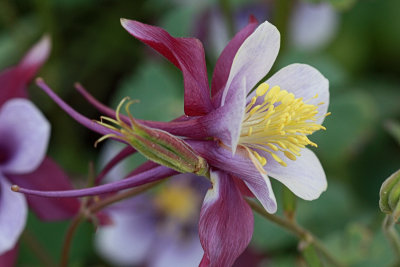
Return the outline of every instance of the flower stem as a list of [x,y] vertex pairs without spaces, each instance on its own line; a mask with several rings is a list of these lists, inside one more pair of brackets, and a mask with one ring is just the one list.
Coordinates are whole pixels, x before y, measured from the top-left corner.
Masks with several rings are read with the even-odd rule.
[[63,267],[67,267],[68,263],[68,258],[71,245],[74,234],[80,224],[84,219],[84,215],[80,212],[78,215],[74,217],[68,228],[63,245],[61,258],[61,262],[60,266]]
[[116,194],[110,196],[99,201],[94,203],[85,209],[82,209],[82,211],[74,217],[69,226],[66,233],[63,245],[60,266],[63,267],[67,267],[68,263],[69,253],[72,241],[78,227],[86,218],[89,218],[99,211],[108,206],[124,199],[135,196],[146,191],[155,186],[163,182],[163,180],[150,183]]
[[289,26],[289,20],[291,16],[292,7],[293,5],[293,1],[287,0],[278,0],[280,1],[275,1],[275,8],[273,18],[274,25],[279,29],[281,36],[281,47],[282,49],[282,45],[286,44],[287,31]]
[[247,203],[250,205],[253,210],[265,218],[282,227],[296,235],[299,239],[307,242],[308,243],[313,245],[318,252],[324,256],[326,260],[330,262],[332,266],[338,266],[340,267],[344,265],[334,258],[329,251],[318,238],[313,235],[312,233],[298,225],[295,221],[289,220],[287,218],[283,218],[273,214],[267,213],[264,208],[254,201],[247,199]]
[[395,224],[396,222],[393,217],[392,215],[388,214],[385,218],[383,224],[383,230],[385,235],[392,247],[397,259],[397,263],[400,263],[400,238],[395,228]]
[[37,239],[35,235],[30,231],[27,229],[25,229],[21,237],[21,239],[31,250],[35,255],[40,262],[42,266],[48,267],[52,267],[56,266],[56,264],[54,260],[50,255],[49,253]]
[[230,0],[219,0],[219,4],[221,9],[222,10],[226,25],[229,36],[231,39],[234,35],[235,31],[233,14],[231,5]]

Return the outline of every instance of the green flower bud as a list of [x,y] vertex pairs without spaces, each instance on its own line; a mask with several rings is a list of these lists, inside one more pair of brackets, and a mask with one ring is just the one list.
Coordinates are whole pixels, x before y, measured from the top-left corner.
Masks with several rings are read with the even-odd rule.
[[398,171],[394,173],[388,178],[384,181],[381,187],[380,192],[380,199],[379,204],[381,211],[388,214],[392,214],[396,222],[400,216],[400,169]]
[[[110,137],[121,140],[129,144],[148,159],[157,163],[168,167],[182,173],[193,173],[199,175],[205,175],[208,171],[209,167],[205,159],[198,155],[184,140],[173,135],[165,131],[145,126],[136,121],[131,115],[129,111],[129,107],[134,101],[129,101],[125,107],[129,117],[130,125],[120,119],[120,108],[128,98],[124,98],[120,103],[116,111],[116,120],[106,117],[101,117],[102,121],[98,123],[120,133],[119,135],[115,134],[109,134],[104,136],[97,141],[96,144]],[[106,121],[113,123],[115,126],[103,122]]]

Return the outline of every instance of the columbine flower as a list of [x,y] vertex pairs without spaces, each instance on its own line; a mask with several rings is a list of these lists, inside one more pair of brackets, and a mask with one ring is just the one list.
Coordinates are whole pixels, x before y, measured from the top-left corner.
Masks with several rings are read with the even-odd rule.
[[[13,193],[10,189],[12,183],[17,183],[21,185],[43,190],[50,189],[70,189],[71,187],[65,174],[51,159],[46,157],[46,153],[50,132],[50,125],[44,116],[29,100],[22,98],[27,96],[26,91],[26,85],[47,58],[50,47],[50,42],[49,38],[44,38],[30,50],[17,67],[10,68],[0,73],[0,171],[0,261],[7,266],[12,266],[16,253],[15,245],[25,225],[27,213],[27,204],[24,196]],[[27,199],[30,206],[41,219],[47,220],[64,219],[69,217],[80,208],[76,200],[49,200],[28,196]]]
[[[213,266],[231,265],[251,239],[253,219],[252,214],[240,191],[243,186],[240,181],[258,198],[268,212],[276,212],[276,202],[267,174],[283,183],[298,196],[307,200],[316,199],[326,188],[326,178],[323,170],[314,153],[307,149],[305,145],[317,146],[306,137],[319,129],[325,129],[321,124],[327,114],[329,97],[328,82],[318,71],[308,65],[294,64],[281,70],[251,92],[258,82],[267,74],[276,58],[279,48],[279,33],[275,27],[266,21],[253,31],[255,23],[251,23],[230,42],[221,55],[214,70],[210,98],[202,49],[194,40],[174,38],[160,28],[145,25],[135,21],[122,20],[122,24],[132,35],[154,48],[169,59],[183,71],[185,85],[185,114],[195,118],[184,122],[170,123],[168,130],[174,134],[202,140],[186,140],[198,153],[206,159],[212,168],[211,177],[214,187],[207,195],[202,209],[200,221],[200,237],[205,253],[203,263]],[[185,124],[197,125],[196,129],[184,128]],[[213,141],[203,139],[207,137],[214,137]]]
[[[211,98],[208,83],[203,47],[197,39],[185,38],[174,38],[162,29],[135,21],[122,20],[122,24],[128,32],[163,55],[183,72],[185,90],[184,109],[186,115],[168,123],[136,120],[137,122],[150,127],[161,129],[185,139],[188,144],[207,161],[210,167],[210,178],[213,185],[206,195],[200,215],[199,234],[204,253],[200,266],[230,266],[249,244],[253,230],[253,219],[252,212],[243,196],[255,196],[269,213],[274,213],[277,208],[275,197],[271,187],[269,176],[273,177],[281,182],[298,196],[307,200],[316,199],[326,188],[327,184],[325,175],[319,160],[306,145],[317,146],[306,136],[324,128],[321,124],[327,114],[329,97],[328,82],[317,70],[307,65],[299,64],[290,65],[282,69],[252,91],[271,68],[279,50],[280,36],[276,28],[267,21],[257,27],[257,23],[253,20],[243,30],[239,32],[223,51],[216,64],[211,85]],[[163,178],[173,173],[164,167],[153,164],[142,169],[134,175],[124,180],[94,188],[63,192],[40,192],[21,188],[20,191],[31,194],[60,197],[90,195],[123,189]],[[68,113],[82,124],[93,130],[118,140],[124,132],[97,124],[80,115],[55,95],[41,79],[37,84],[44,90]],[[77,89],[101,111],[111,117],[115,117],[115,112],[100,104],[81,88]],[[129,118],[119,115],[122,121],[129,124]],[[125,151],[115,158],[121,158]]]
[[201,260],[203,252],[198,235],[198,220],[201,202],[210,184],[205,180],[200,179],[194,175],[182,174],[173,177],[161,187],[159,191],[138,196],[134,198],[128,199],[109,207],[104,212],[112,219],[112,224],[98,228],[96,235],[96,246],[101,256],[118,266],[130,266],[143,265],[156,267],[181,266],[190,266]]

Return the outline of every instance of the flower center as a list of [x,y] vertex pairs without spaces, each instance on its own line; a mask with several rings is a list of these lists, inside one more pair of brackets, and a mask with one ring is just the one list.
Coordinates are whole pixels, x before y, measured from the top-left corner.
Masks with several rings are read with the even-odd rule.
[[6,132],[7,133],[0,132],[0,136],[2,137],[2,140],[0,140],[0,165],[5,164],[10,161],[13,157],[14,153],[14,150],[16,150],[17,146],[15,143],[14,139],[11,135]]
[[[256,90],[256,96],[253,97],[246,107],[245,114],[242,124],[239,144],[245,146],[250,151],[250,157],[254,157],[263,166],[267,163],[266,159],[258,154],[254,149],[256,149],[268,152],[274,160],[284,166],[288,165],[274,152],[279,151],[283,152],[284,156],[291,160],[296,160],[296,156],[300,156],[300,150],[307,145],[317,147],[317,144],[309,140],[306,136],[318,130],[326,130],[325,127],[315,122],[318,117],[318,106],[324,104],[323,101],[317,105],[308,104],[301,98],[295,98],[294,94],[280,88],[279,86],[274,86],[270,88],[268,84],[262,82]],[[255,104],[262,102],[258,100],[263,97],[262,104]],[[317,94],[312,98],[318,98]],[[323,116],[329,115],[329,112]]]
[[195,217],[199,201],[198,197],[198,193],[196,192],[187,185],[171,185],[167,186],[164,186],[161,190],[157,195],[154,201],[156,206],[164,213],[173,218],[175,218],[182,222],[186,222],[190,220]]

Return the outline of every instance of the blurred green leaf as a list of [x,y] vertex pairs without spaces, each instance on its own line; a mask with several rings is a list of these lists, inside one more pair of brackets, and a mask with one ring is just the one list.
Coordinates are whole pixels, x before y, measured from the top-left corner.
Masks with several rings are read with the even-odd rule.
[[334,176],[328,176],[328,186],[327,191],[323,192],[317,200],[311,201],[298,200],[297,217],[300,225],[301,225],[308,229],[319,237],[323,237],[328,233],[334,231],[338,231],[344,227],[348,222],[349,220],[357,218],[364,210],[357,210],[359,208],[359,204],[356,198],[348,188],[346,184],[337,182]]
[[[36,218],[36,217],[33,213],[29,213],[27,225],[28,225],[27,229],[33,237],[33,242],[32,240],[28,243],[23,240],[20,243],[20,247],[18,261],[18,266],[44,266],[38,255],[34,254],[34,251],[31,246],[39,247],[43,254],[57,263],[59,262],[65,233],[69,224],[67,221],[53,222],[42,222]],[[92,243],[93,232],[93,226],[89,223],[83,223],[75,234],[70,253],[70,262],[76,264],[79,262],[81,266],[85,266],[85,262],[95,255],[94,254]]]
[[324,126],[328,129],[325,131],[320,131],[312,135],[310,139],[317,143],[318,147],[317,151],[323,161],[325,166],[332,168],[336,168],[352,158],[371,136],[374,130],[374,126],[377,119],[377,107],[371,96],[362,91],[351,91],[336,97],[332,97],[330,103],[329,110],[332,114],[325,119]]
[[330,3],[336,8],[342,10],[347,10],[354,6],[354,4],[358,1],[356,0],[328,0],[326,1]]
[[160,22],[160,26],[167,30],[172,36],[183,37],[189,37],[191,32],[193,29],[193,19],[198,11],[195,6],[185,7],[187,6],[177,6],[169,12],[162,17]]
[[329,238],[325,239],[325,243],[330,251],[335,255],[339,255],[342,260],[350,266],[355,267],[361,267],[390,266],[393,262],[393,255],[391,250],[381,231],[375,233],[361,223],[351,223],[346,227],[344,232],[337,232],[329,236]]
[[[131,110],[134,117],[136,118],[161,121],[167,121],[175,118],[183,114],[183,83],[181,79],[178,75],[178,71],[170,69],[162,63],[148,60],[149,61],[129,77],[122,82],[120,88],[115,95],[112,102],[114,108],[124,97],[128,96],[132,99],[138,99],[140,103],[133,105]],[[170,67],[174,68],[171,63]]]
[[302,253],[309,267],[319,267],[323,266],[319,257],[313,245],[309,244],[308,244],[303,248],[302,249]]
[[400,123],[399,123],[395,121],[389,120],[385,122],[385,127],[386,129],[393,137],[398,143],[400,146]]

